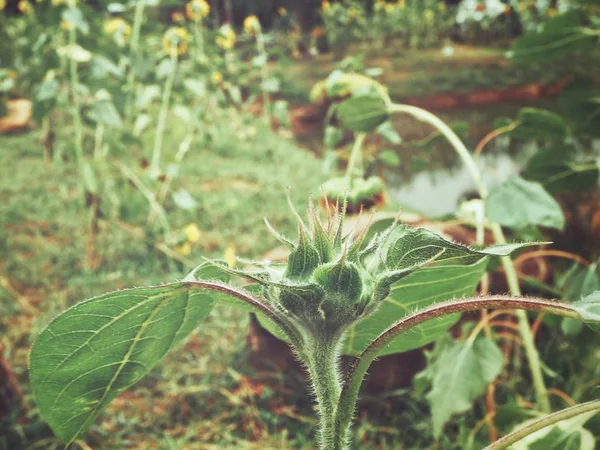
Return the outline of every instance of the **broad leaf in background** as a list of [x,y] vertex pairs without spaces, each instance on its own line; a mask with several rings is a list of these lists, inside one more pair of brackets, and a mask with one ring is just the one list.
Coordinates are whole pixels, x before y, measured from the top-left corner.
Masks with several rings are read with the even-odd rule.
[[398,145],[402,143],[402,138],[395,129],[391,121],[389,119],[377,127],[376,132],[390,143],[394,145]]
[[363,132],[369,132],[373,131],[379,126],[388,120],[389,116],[386,101],[380,95],[374,94],[363,95],[351,97],[340,104],[337,110],[337,117],[344,126],[352,131]]
[[556,201],[543,187],[540,183],[525,180],[519,176],[515,176],[491,190],[486,202],[487,217],[492,221],[513,229],[522,229],[528,226],[541,226],[563,230],[565,225],[565,218],[560,206]]
[[399,167],[401,162],[400,158],[395,150],[389,149],[384,149],[377,154],[377,159],[381,162],[387,166],[392,167]]
[[551,193],[574,191],[594,188],[598,182],[599,174],[598,162],[588,159],[581,159],[572,145],[559,145],[540,149],[528,160],[523,171],[523,177],[531,181],[536,181],[540,183]]
[[504,361],[502,352],[495,342],[485,339],[476,339],[475,341],[459,342],[449,340],[441,350],[439,356],[427,370],[424,374],[431,380],[432,390],[426,395],[432,411],[434,436],[439,437],[445,424],[452,416],[469,410],[472,406],[472,402],[484,393],[487,386],[501,373]]
[[121,127],[122,123],[121,118],[117,110],[112,101],[108,100],[101,100],[94,103],[94,104],[88,112],[88,117],[95,122],[100,123],[107,126],[116,128]]
[[586,79],[584,80],[575,80],[561,93],[558,102],[564,116],[569,122],[571,126],[577,133],[590,135],[596,137],[600,136],[600,86],[592,79]]
[[[437,266],[421,269],[394,284],[389,295],[374,314],[357,324],[348,332],[344,347],[343,354],[357,355],[386,329],[393,324],[414,311],[444,300],[472,295],[487,266],[487,258],[481,258],[478,262],[467,266]],[[396,340],[386,347],[380,355],[400,353],[424,346],[438,339],[445,334],[448,329],[458,321],[460,314],[453,314],[422,324]]]
[[75,29],[79,31],[84,34],[88,34],[89,30],[89,25],[80,9],[76,7],[67,7],[62,13],[62,18],[70,27]]
[[594,330],[600,333],[600,291],[597,291],[592,294],[573,304],[574,308],[588,326]]
[[[134,384],[151,371],[170,350],[188,336],[206,317],[222,294],[200,289],[188,283],[181,282],[157,287],[131,289],[110,293],[81,302],[58,316],[41,332],[33,345],[30,357],[30,374],[36,400],[42,416],[50,425],[57,436],[67,442],[71,442],[88,429],[98,414],[121,392]],[[214,279],[216,270],[213,266],[200,268],[199,273]]]
[[593,48],[597,41],[597,37],[585,32],[586,19],[584,13],[579,9],[571,9],[571,10],[550,19],[536,29],[529,32],[514,42],[508,55],[513,61],[528,63],[547,60],[571,54],[578,51]]
[[[600,291],[600,261],[597,261],[586,268],[575,262],[570,269],[557,280],[556,287],[561,291],[563,300],[569,302],[583,298],[592,294],[597,291]],[[578,320],[570,318],[562,318],[560,323],[561,329],[566,335],[576,335],[583,329],[584,323]]]
[[569,133],[569,128],[561,116],[555,113],[541,109],[528,107],[520,109],[517,117],[518,125],[511,133],[513,137],[524,139],[554,139],[562,141]]
[[[511,450],[594,450],[596,447],[596,440],[593,434],[582,426],[597,412],[591,411],[562,421],[531,434],[511,446]],[[538,419],[533,419],[520,424],[516,429],[521,428]]]

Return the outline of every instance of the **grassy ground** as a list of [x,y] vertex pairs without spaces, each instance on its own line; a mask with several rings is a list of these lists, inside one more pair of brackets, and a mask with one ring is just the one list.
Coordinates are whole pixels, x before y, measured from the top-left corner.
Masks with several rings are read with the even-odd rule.
[[[169,197],[164,205],[170,225],[175,231],[195,222],[203,235],[189,255],[179,255],[177,261],[155,247],[163,243],[158,230],[146,224],[148,205],[140,191],[127,182],[111,163],[121,161],[143,179],[140,161],[147,155],[135,146],[121,154],[110,154],[104,170],[105,187],[98,235],[92,241],[77,172],[70,161],[44,165],[38,131],[0,139],[0,166],[7,168],[0,180],[0,243],[1,247],[0,338],[27,397],[30,393],[27,378],[27,352],[35,332],[59,311],[84,298],[118,288],[171,281],[184,276],[202,256],[221,257],[229,246],[243,257],[259,256],[277,243],[266,233],[261,219],[267,217],[284,232],[293,232],[295,226],[286,206],[285,187],[293,186],[292,196],[299,208],[306,204],[306,193],[319,189],[321,164],[311,155],[261,127],[237,127],[224,117],[214,123],[208,135],[195,141],[173,189],[187,188],[199,204],[195,211],[180,210]],[[283,402],[277,393],[253,380],[257,375],[245,363],[247,315],[219,308],[184,348],[171,355],[138,386],[118,398],[92,429],[89,442],[95,448],[110,449],[133,448],[211,448],[199,442],[210,442],[217,448],[302,448],[312,435],[312,422],[293,433],[273,432],[287,427],[286,422],[301,423],[293,406],[277,414],[274,404]],[[171,160],[182,137],[175,121],[170,124],[165,161]],[[24,448],[60,448],[52,438],[22,443]],[[67,141],[68,129],[59,138]],[[30,419],[37,420],[33,409]]]
[[[453,45],[454,53],[450,56],[444,56],[440,49],[398,51],[393,44],[386,49],[352,47],[346,54],[364,56],[363,65],[368,68],[375,67],[383,69],[383,74],[377,79],[388,87],[393,98],[402,98],[408,96],[429,95],[437,93],[450,93],[457,94],[489,89],[495,89],[513,86],[517,87],[536,82],[547,84],[579,74],[588,76],[594,73],[600,73],[600,65],[597,58],[591,60],[574,57],[567,62],[525,65],[514,64],[505,57],[506,50],[486,47],[477,47]],[[306,98],[313,84],[327,77],[337,66],[340,61],[329,53],[297,61],[285,70],[285,75],[294,81],[287,84],[295,97]]]

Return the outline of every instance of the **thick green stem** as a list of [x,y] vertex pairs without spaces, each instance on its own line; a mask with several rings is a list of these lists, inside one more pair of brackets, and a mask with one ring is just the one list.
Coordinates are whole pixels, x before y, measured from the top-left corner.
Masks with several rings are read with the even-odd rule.
[[589,412],[600,410],[600,400],[596,400],[574,406],[543,417],[536,421],[507,435],[488,446],[483,450],[503,450],[508,448],[513,444],[535,432],[564,420]]
[[335,431],[335,420],[336,410],[341,389],[341,383],[339,369],[339,339],[332,342],[328,342],[318,343],[301,353],[307,366],[312,382],[317,401],[319,416],[319,425],[318,438],[320,450],[331,450],[336,440]]
[[332,448],[334,450],[346,450],[347,446],[349,429],[354,412],[359,390],[368,369],[373,361],[382,350],[399,335],[404,334],[424,322],[449,314],[486,309],[512,309],[540,311],[583,320],[570,304],[560,303],[543,299],[518,297],[498,296],[486,296],[455,300],[439,303],[407,316],[386,330],[366,348],[352,366],[344,382],[337,409],[334,435],[336,439]]
[[151,168],[155,173],[159,173],[163,138],[169,107],[169,103],[177,67],[178,58],[176,46],[172,46],[170,55],[171,61],[171,70],[167,76],[161,104],[156,132],[153,152],[152,157]]
[[135,79],[135,69],[134,65],[138,55],[139,41],[141,26],[143,19],[146,0],[137,0],[134,15],[133,29],[130,44],[130,50],[129,55],[130,65],[127,79],[125,116],[129,121],[133,113],[133,99]]
[[[462,160],[470,173],[482,200],[485,201],[488,194],[487,189],[482,180],[481,173],[473,157],[459,137],[438,117],[423,109],[408,105],[392,104],[389,108],[390,113],[406,113],[423,122],[428,123],[440,131],[448,140]],[[522,337],[529,368],[533,382],[538,406],[541,411],[549,413],[551,409],[547,389],[544,382],[541,362],[526,313],[518,310],[517,315],[520,333]],[[515,296],[521,295],[517,274],[512,261],[509,257],[503,257],[502,262],[511,294]],[[499,225],[493,223],[492,227],[496,241],[500,244],[507,242]]]
[[345,176],[348,181],[349,187],[352,188],[355,179],[359,179],[363,177],[364,173],[362,162],[362,148],[364,141],[366,137],[366,133],[362,132],[356,136],[349,158]]

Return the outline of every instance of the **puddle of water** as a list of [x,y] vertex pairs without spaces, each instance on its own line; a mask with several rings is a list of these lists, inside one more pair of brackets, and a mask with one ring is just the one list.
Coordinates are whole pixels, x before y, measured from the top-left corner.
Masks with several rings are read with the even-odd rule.
[[[432,218],[454,213],[461,202],[475,190],[471,175],[460,160],[452,167],[423,170],[408,177],[400,171],[394,170],[385,170],[383,174],[386,184],[389,197],[395,202],[410,210]],[[514,156],[504,152],[496,152],[481,155],[478,159],[478,165],[481,169],[484,182],[490,187],[501,183],[521,170],[529,157],[537,150],[533,144],[527,147],[521,147]]]

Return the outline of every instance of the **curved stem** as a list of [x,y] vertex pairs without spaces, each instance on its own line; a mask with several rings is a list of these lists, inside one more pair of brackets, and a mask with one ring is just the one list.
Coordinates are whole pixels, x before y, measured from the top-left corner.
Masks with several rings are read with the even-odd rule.
[[428,123],[440,131],[450,143],[456,151],[469,171],[472,177],[478,191],[483,200],[487,195],[487,188],[482,181],[480,171],[471,154],[462,141],[451,128],[435,115],[421,108],[402,104],[393,104],[388,107],[390,113],[406,113],[423,122]]
[[390,342],[400,335],[405,333],[424,322],[449,314],[492,308],[528,310],[548,312],[581,320],[580,316],[571,305],[543,299],[495,295],[497,296],[475,297],[448,301],[439,303],[407,316],[393,325],[385,331],[367,347],[353,364],[344,382],[337,409],[335,428],[336,441],[333,450],[343,450],[347,448],[347,437],[349,426],[353,416],[359,390],[368,369],[375,358]]
[[283,332],[287,335],[294,346],[298,349],[302,347],[304,339],[296,327],[284,314],[279,311],[270,304],[255,296],[241,289],[220,282],[197,280],[192,281],[184,280],[183,282],[193,286],[226,294],[236,298],[241,301],[257,309],[280,327]]
[[[423,122],[428,123],[439,130],[448,140],[458,154],[469,171],[477,188],[480,197],[484,202],[488,194],[487,188],[482,180],[481,173],[473,157],[460,138],[443,121],[433,114],[423,109],[409,105],[397,104],[388,104],[389,113],[406,113]],[[517,311],[517,316],[530,371],[539,408],[544,412],[550,412],[551,408],[547,391],[543,377],[541,361],[534,340],[527,316],[524,311]],[[521,295],[520,287],[517,273],[510,257],[502,257],[502,262],[511,295],[516,296]],[[505,244],[506,240],[501,227],[497,224],[492,224],[492,231],[498,244]]]
[[483,150],[487,144],[497,137],[505,133],[511,132],[518,127],[520,123],[519,121],[515,121],[506,126],[496,129],[487,134],[478,144],[475,149],[473,155],[474,158],[477,158]]
[[483,450],[501,450],[506,449],[513,444],[535,432],[564,420],[568,419],[587,412],[596,411],[600,410],[600,400],[595,400],[568,408],[543,417],[536,421],[507,435],[488,446]]

